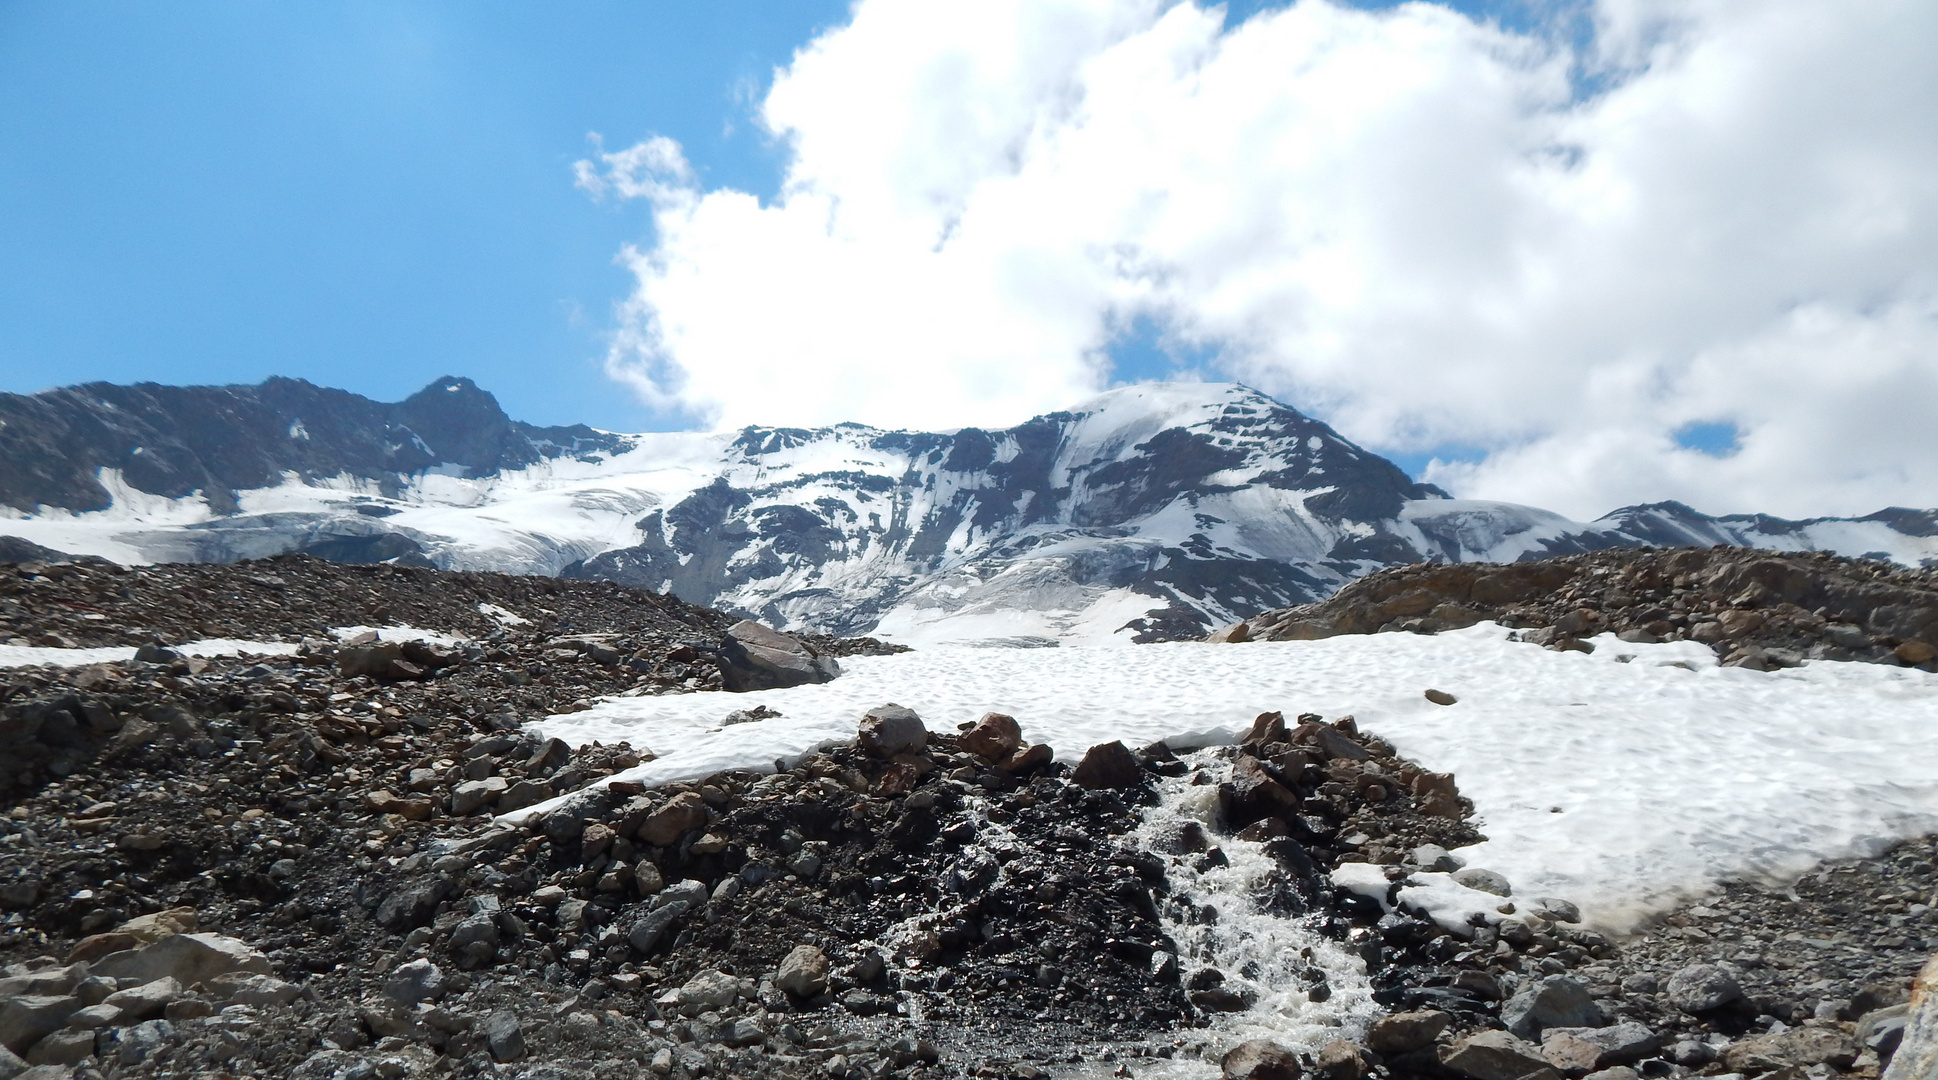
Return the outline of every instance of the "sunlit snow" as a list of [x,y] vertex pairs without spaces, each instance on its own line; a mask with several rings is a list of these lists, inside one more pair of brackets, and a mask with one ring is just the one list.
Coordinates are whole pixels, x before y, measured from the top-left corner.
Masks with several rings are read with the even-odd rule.
[[[1878,665],[1824,662],[1772,673],[1720,668],[1709,649],[1693,643],[1634,645],[1603,637],[1593,655],[1553,652],[1508,640],[1507,630],[1485,625],[1435,636],[1384,634],[1308,642],[1039,649],[939,648],[894,656],[844,659],[846,674],[832,683],[731,696],[710,694],[607,699],[588,711],[547,718],[544,731],[575,742],[628,740],[661,756],[625,776],[654,783],[734,767],[762,767],[851,735],[862,711],[889,700],[914,708],[937,730],[949,730],[991,709],[1016,715],[1029,739],[1051,743],[1066,761],[1103,741],[1226,741],[1264,710],[1347,715],[1429,768],[1455,772],[1491,840],[1464,852],[1470,863],[1506,874],[1519,896],[1572,898],[1602,926],[1619,928],[1734,874],[1792,874],[1823,858],[1870,852],[1893,839],[1938,829],[1938,675]],[[783,718],[722,727],[725,713],[759,704],[781,711]],[[1451,708],[1431,704],[1421,695],[1431,686],[1459,697]]]

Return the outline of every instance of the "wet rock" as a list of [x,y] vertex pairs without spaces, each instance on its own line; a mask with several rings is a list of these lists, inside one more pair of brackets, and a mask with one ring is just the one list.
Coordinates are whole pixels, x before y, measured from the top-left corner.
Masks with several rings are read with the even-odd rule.
[[1573,1028],[1601,1026],[1603,1019],[1602,1012],[1581,982],[1567,975],[1551,975],[1526,984],[1501,1007],[1501,1019],[1511,1032],[1525,1039],[1538,1038],[1545,1029],[1553,1027]]
[[827,990],[830,960],[822,950],[812,945],[800,945],[790,951],[781,963],[775,978],[775,986],[798,999],[810,999],[818,996]]
[[1434,704],[1442,706],[1450,706],[1456,704],[1458,699],[1452,694],[1436,689],[1429,688],[1424,694],[1425,699]]
[[1005,758],[1022,746],[1020,727],[1014,718],[1004,714],[991,712],[984,715],[971,729],[959,736],[957,745],[964,751],[976,754],[992,762]]
[[1049,765],[1054,759],[1054,749],[1047,744],[1034,744],[1014,751],[997,763],[998,768],[1002,773],[1019,776],[1030,774]]
[[1445,1012],[1438,1010],[1424,1010],[1411,1012],[1395,1013],[1380,1017],[1369,1026],[1366,1037],[1366,1046],[1377,1053],[1389,1057],[1416,1051],[1432,1045],[1449,1024],[1451,1017]]
[[1440,1054],[1441,1063],[1449,1070],[1470,1080],[1558,1080],[1558,1074],[1534,1045],[1506,1031],[1485,1031],[1459,1040]]
[[1347,1040],[1335,1039],[1325,1044],[1314,1057],[1313,1075],[1321,1080],[1358,1080],[1367,1070],[1367,1064],[1358,1046]]
[[1684,967],[1671,977],[1665,988],[1670,1003],[1685,1013],[1698,1015],[1715,1011],[1742,999],[1744,992],[1734,976],[1716,964],[1700,963]]
[[1251,1040],[1239,1044],[1224,1055],[1220,1062],[1223,1080],[1301,1080],[1304,1070],[1296,1052],[1266,1040]]
[[926,747],[929,733],[918,715],[913,710],[891,703],[871,710],[863,716],[858,729],[857,742],[864,751],[878,758],[892,758],[898,755],[920,752]]
[[1071,776],[1074,783],[1093,790],[1132,787],[1139,785],[1143,779],[1142,768],[1134,753],[1119,740],[1093,746],[1087,751]]

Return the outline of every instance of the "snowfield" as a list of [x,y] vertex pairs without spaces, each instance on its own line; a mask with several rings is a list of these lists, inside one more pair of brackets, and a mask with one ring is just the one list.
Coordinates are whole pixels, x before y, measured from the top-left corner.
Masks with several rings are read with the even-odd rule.
[[[606,699],[591,710],[546,718],[543,731],[573,742],[627,740],[661,756],[621,777],[654,783],[736,767],[765,767],[851,736],[862,712],[890,700],[914,708],[934,730],[948,730],[993,709],[1017,716],[1028,739],[1053,744],[1062,760],[1075,760],[1091,745],[1119,738],[1134,746],[1166,738],[1179,747],[1232,740],[1263,710],[1348,715],[1428,768],[1454,772],[1490,840],[1458,854],[1511,880],[1517,898],[1563,897],[1580,903],[1589,922],[1618,932],[1733,875],[1794,876],[1821,859],[1871,853],[1896,839],[1938,830],[1938,675],[1871,664],[1818,662],[1772,674],[1719,667],[1712,652],[1693,642],[1638,646],[1603,636],[1592,655],[1552,652],[1511,640],[1505,628],[1484,624],[1435,636],[1384,634],[1299,642],[1022,649],[948,648],[843,661],[846,674],[832,683],[765,692]],[[760,704],[781,711],[783,718],[722,726],[726,713]],[[1428,687],[1456,694],[1458,703],[1444,708],[1423,699]]]

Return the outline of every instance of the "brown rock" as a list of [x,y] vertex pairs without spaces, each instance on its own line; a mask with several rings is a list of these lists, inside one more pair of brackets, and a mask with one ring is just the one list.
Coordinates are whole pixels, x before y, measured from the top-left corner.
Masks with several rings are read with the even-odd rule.
[[1265,1040],[1252,1040],[1240,1044],[1225,1054],[1221,1062],[1222,1080],[1300,1080],[1303,1071],[1297,1055],[1293,1051]]
[[1386,1056],[1394,1056],[1419,1050],[1431,1045],[1447,1027],[1451,1019],[1448,1013],[1438,1010],[1423,1010],[1386,1015],[1378,1019],[1369,1027],[1366,1038],[1367,1047],[1377,1053]]
[[1020,727],[1014,718],[1004,714],[991,712],[986,714],[969,730],[959,737],[958,744],[962,750],[979,755],[990,761],[1001,760],[1022,746]]
[[906,793],[914,787],[920,778],[918,772],[912,765],[905,763],[896,763],[890,765],[882,774],[876,786],[875,793],[886,798]]
[[1134,786],[1142,780],[1142,769],[1134,754],[1120,740],[1090,747],[1070,778],[1075,783],[1089,789],[1123,788]]
[[582,831],[581,842],[582,859],[589,862],[610,848],[615,838],[614,830],[604,823],[593,822],[587,824]]
[[1921,640],[1910,640],[1902,643],[1893,650],[1893,655],[1902,662],[1908,665],[1918,665],[1926,663],[1938,657],[1938,647]]
[[1054,749],[1046,744],[1036,744],[1015,751],[998,763],[997,768],[1004,773],[1014,775],[1023,775],[1049,765],[1054,759]]
[[1458,699],[1453,695],[1444,691],[1429,688],[1425,691],[1424,696],[1428,701],[1437,705],[1448,706],[1456,704]]
[[921,752],[926,746],[929,733],[919,717],[913,710],[891,703],[871,710],[863,717],[858,728],[857,741],[863,750],[878,757],[887,758],[906,753]]
[[1324,1045],[1315,1057],[1313,1074],[1324,1080],[1358,1080],[1366,1071],[1366,1064],[1359,1047],[1347,1040],[1335,1039]]
[[1558,1080],[1559,1075],[1543,1057],[1537,1047],[1506,1031],[1492,1030],[1468,1036],[1442,1051],[1439,1059],[1446,1068],[1471,1080]]
[[707,808],[698,793],[686,792],[675,796],[651,812],[639,829],[638,838],[647,843],[662,847],[673,845],[687,831],[704,826],[707,820]]
[[1801,1027],[1776,1034],[1760,1035],[1737,1040],[1724,1050],[1723,1064],[1731,1070],[1748,1074],[1757,1074],[1785,1068],[1828,1064],[1841,1071],[1850,1067],[1857,1055],[1857,1048],[1849,1037],[1839,1030],[1823,1027]]
[[1251,628],[1248,623],[1242,621],[1212,632],[1204,640],[1209,643],[1241,643],[1252,640]]

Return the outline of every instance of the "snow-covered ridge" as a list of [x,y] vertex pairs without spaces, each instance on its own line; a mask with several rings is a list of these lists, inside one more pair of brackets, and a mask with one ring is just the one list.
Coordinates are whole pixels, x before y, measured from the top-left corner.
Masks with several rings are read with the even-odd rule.
[[[488,395],[460,380],[442,380],[405,404],[434,421],[410,472],[384,473],[357,447],[331,449],[323,422],[296,416],[275,431],[303,430],[290,465],[251,488],[158,495],[134,466],[98,468],[93,481],[109,500],[103,510],[36,506],[1,523],[0,530],[55,549],[128,561],[229,561],[301,550],[344,561],[395,561],[458,569],[608,578],[748,614],[783,627],[878,635],[907,641],[1029,644],[1190,636],[1263,610],[1321,599],[1346,581],[1385,566],[1418,561],[1501,561],[1614,546],[1726,543],[1882,556],[1913,564],[1938,556],[1938,521],[1919,511],[1797,523],[1764,518],[1710,518],[1675,504],[1628,508],[1587,524],[1521,505],[1449,499],[1322,425],[1242,385],[1186,383],[1128,386],[1009,429],[922,433],[845,424],[823,429],[749,428],[739,432],[623,435],[586,429],[526,429],[506,421]],[[443,461],[437,445],[465,446],[465,427],[440,411],[461,404],[501,441]],[[241,467],[197,460],[169,475],[235,473]]]

